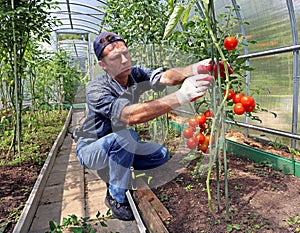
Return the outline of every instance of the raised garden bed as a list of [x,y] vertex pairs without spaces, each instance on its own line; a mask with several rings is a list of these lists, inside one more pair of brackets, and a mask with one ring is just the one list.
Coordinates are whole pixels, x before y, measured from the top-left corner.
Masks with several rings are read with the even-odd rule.
[[[264,145],[251,139],[243,138],[243,135],[237,132],[232,131],[228,134],[227,147],[228,181],[229,185],[228,189],[229,197],[229,215],[226,214],[225,192],[223,162],[221,165],[220,180],[221,208],[218,210],[217,197],[218,184],[216,180],[216,170],[214,170],[212,178],[210,182],[214,211],[209,210],[206,188],[206,174],[194,176],[193,173],[197,160],[192,161],[179,175],[168,182],[158,187],[153,189],[153,191],[170,213],[171,217],[168,219],[162,219],[166,228],[170,232],[194,233],[207,232],[279,232],[283,233],[294,232],[300,232],[300,180],[297,176],[291,175],[295,170],[295,175],[299,174],[299,158],[291,159],[291,154],[284,150],[280,150],[268,145]],[[171,121],[169,127],[178,131],[182,130],[182,125]],[[170,147],[174,147],[172,139]],[[155,203],[152,208],[157,209]],[[168,139],[165,144],[168,146]]]

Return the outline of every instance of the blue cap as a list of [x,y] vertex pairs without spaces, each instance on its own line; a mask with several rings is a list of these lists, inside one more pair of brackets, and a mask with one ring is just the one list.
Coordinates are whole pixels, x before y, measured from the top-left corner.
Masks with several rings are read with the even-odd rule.
[[106,46],[116,41],[123,41],[125,44],[126,46],[126,43],[123,38],[116,34],[112,32],[108,32],[104,31],[105,32],[101,32],[95,40],[93,44],[94,48],[94,51],[98,59],[100,58],[103,51]]

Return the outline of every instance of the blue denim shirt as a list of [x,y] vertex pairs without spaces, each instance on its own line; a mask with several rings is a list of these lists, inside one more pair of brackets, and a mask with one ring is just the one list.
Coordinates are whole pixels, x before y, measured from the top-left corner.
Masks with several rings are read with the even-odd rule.
[[140,66],[134,66],[129,77],[129,83],[127,88],[122,87],[119,83],[107,74],[97,78],[89,83],[86,90],[86,98],[88,110],[87,116],[80,130],[76,134],[77,139],[78,137],[77,150],[78,150],[85,145],[89,144],[106,135],[114,131],[120,130],[126,128],[126,123],[121,121],[120,120],[121,113],[124,107],[138,102],[141,94],[148,90],[152,89],[155,91],[162,91],[166,86],[159,84],[159,81],[163,72],[166,71],[162,67],[154,70]]

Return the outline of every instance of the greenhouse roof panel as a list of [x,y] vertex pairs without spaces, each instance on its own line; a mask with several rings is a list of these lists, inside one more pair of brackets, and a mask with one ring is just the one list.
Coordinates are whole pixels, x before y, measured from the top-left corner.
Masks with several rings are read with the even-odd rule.
[[62,24],[52,29],[58,33],[92,33],[97,34],[100,30],[100,26],[105,13],[101,8],[106,5],[105,1],[93,0],[62,0],[58,2],[59,9],[52,10],[51,14],[62,22],[60,23]]

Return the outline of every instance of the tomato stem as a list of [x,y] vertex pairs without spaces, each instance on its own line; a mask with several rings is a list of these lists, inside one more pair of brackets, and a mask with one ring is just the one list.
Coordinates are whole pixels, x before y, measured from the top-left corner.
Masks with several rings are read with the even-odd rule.
[[[214,117],[212,120],[211,134],[209,146],[210,144],[212,148],[213,139],[216,143],[215,146],[215,150],[209,149],[210,156],[209,167],[207,175],[206,183],[209,207],[211,212],[214,214],[212,203],[211,193],[210,188],[210,182],[212,171],[213,166],[215,162],[219,152],[219,146],[220,127],[216,127],[217,122],[223,129],[225,125],[224,112],[224,107],[226,103],[229,91],[229,72],[228,68],[227,61],[214,33],[210,20],[213,20],[214,24],[215,20],[210,18],[209,12],[213,9],[213,0],[210,0],[208,4],[204,7],[205,11],[205,20],[208,30],[210,36],[212,40],[213,45],[217,50],[219,56],[224,63],[225,74],[226,78],[225,83],[226,84],[225,89],[226,93],[219,105],[215,102],[217,98],[211,98],[213,99],[216,110]],[[224,154],[226,153],[225,130],[223,130],[221,135],[223,139],[223,146]],[[228,218],[228,214],[229,210],[228,205],[228,195],[226,195],[226,218]],[[220,95],[221,80],[221,76],[222,75],[218,75],[218,79],[219,95]],[[225,177],[225,188],[227,191],[227,174]],[[219,67],[219,62],[217,59],[218,74],[220,74]],[[228,163],[224,162],[224,166]],[[225,172],[227,172],[227,168],[225,168]],[[225,155],[224,160],[227,159]]]

